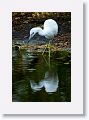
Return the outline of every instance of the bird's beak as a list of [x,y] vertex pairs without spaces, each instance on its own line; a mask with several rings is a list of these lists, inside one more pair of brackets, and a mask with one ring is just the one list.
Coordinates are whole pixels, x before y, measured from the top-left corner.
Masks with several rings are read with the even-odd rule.
[[31,35],[29,38],[30,41],[31,37]]
[[31,36],[30,36],[27,43],[29,43],[29,42],[31,38]]

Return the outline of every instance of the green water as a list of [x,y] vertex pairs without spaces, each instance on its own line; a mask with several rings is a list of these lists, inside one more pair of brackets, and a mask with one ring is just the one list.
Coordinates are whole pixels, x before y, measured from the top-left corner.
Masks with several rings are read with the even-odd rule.
[[12,72],[12,101],[15,102],[71,102],[71,64],[70,59],[71,61],[70,53],[66,52],[67,51],[51,52],[49,59],[49,55],[48,53],[44,53],[42,56],[42,53],[31,53],[27,50],[14,50],[13,48],[12,59],[12,67],[13,65]]

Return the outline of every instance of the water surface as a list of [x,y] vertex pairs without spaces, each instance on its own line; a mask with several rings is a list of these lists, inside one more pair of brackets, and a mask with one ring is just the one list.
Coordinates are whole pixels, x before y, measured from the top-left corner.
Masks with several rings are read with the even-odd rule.
[[23,50],[17,50],[13,49],[12,58],[13,65],[12,72],[12,101],[15,102],[70,102],[71,100],[71,70],[70,57],[70,53],[68,53],[64,51],[51,52],[51,56],[50,59],[48,53],[44,53],[44,55],[41,53],[28,52],[30,51],[25,49]]

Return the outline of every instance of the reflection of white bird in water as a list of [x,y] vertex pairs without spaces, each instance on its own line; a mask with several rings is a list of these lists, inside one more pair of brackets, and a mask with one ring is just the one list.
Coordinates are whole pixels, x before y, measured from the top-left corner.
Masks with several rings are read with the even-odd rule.
[[[39,27],[35,27],[30,30],[30,37],[29,37],[29,41],[37,32],[39,35],[41,35],[41,36],[45,36],[45,38],[49,39],[49,47],[50,47],[50,40],[53,39],[55,35],[56,36],[58,32],[58,26],[57,24],[56,21],[54,21],[53,19],[49,19],[44,22],[44,28],[43,29]],[[44,52],[46,48],[44,49]],[[47,46],[46,47],[47,47]]]
[[43,80],[42,80],[37,84],[34,80],[30,80],[30,83],[32,90],[36,91],[40,91],[44,86],[46,92],[49,93],[56,92],[58,87],[59,79],[58,78],[58,74],[55,72],[51,72],[49,71],[45,73],[45,76]]

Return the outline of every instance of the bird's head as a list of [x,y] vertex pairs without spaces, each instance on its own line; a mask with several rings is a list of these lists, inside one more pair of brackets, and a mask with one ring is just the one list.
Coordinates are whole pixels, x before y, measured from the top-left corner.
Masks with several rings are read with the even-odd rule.
[[33,28],[30,30],[30,34],[29,41],[37,32],[35,28]]
[[42,29],[39,27],[35,27],[30,30],[30,34],[29,41],[37,32],[40,36],[41,35]]
[[37,33],[39,33],[39,29],[41,29],[39,27],[35,27],[30,30],[30,35],[29,40]]

